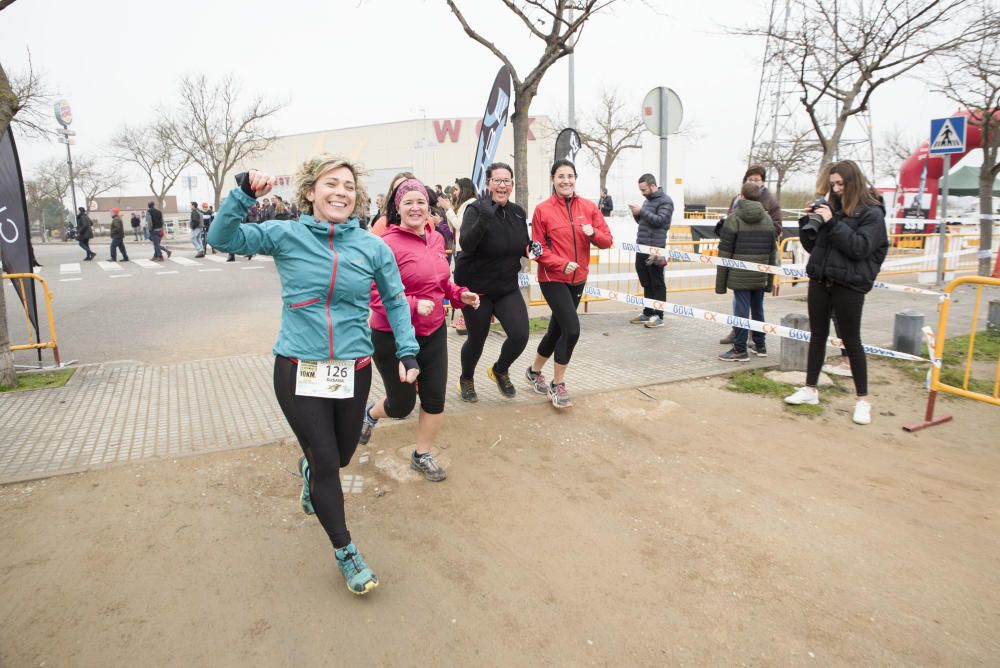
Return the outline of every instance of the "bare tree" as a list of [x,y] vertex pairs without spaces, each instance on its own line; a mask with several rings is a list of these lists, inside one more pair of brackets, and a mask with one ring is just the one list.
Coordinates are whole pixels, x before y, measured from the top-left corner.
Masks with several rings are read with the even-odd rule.
[[45,89],[41,75],[34,70],[29,50],[27,70],[23,72],[12,72],[9,77],[9,85],[12,93],[17,100],[16,108],[11,122],[19,131],[23,135],[36,138],[50,138],[55,134],[50,121],[50,116],[43,110],[53,101],[53,95]]
[[772,26],[736,30],[740,34],[770,37],[782,43],[783,65],[796,80],[801,103],[809,118],[818,144],[822,147],[821,166],[835,159],[848,121],[854,116],[868,110],[871,97],[879,87],[910,72],[934,56],[950,52],[964,44],[985,38],[997,38],[996,25],[966,20],[974,0],[849,0],[831,3],[826,0],[788,0],[794,17],[783,29]]
[[191,161],[189,155],[179,150],[166,137],[166,130],[161,122],[138,127],[125,126],[110,140],[114,155],[117,159],[137,165],[145,175],[148,185],[162,210],[167,192],[173,187],[183,170]]
[[600,186],[602,192],[606,185],[607,176],[614,162],[624,150],[642,148],[641,138],[644,127],[644,122],[637,112],[631,111],[614,90],[603,90],[599,107],[587,119],[579,130],[580,138],[584,148],[590,153],[594,164],[599,168]]
[[[993,192],[995,181],[1000,171],[1000,92],[1000,44],[995,37],[987,37],[971,42],[939,59],[938,73],[932,87],[970,112],[967,122],[981,131],[983,159],[979,174],[980,226],[980,248],[984,250],[992,248]],[[992,25],[995,31],[1000,25],[998,2],[983,0],[977,6],[977,19],[987,25]],[[979,258],[979,276],[989,276],[992,269],[989,256]]]
[[259,95],[244,106],[240,105],[240,87],[230,75],[217,83],[210,83],[203,74],[195,77],[184,77],[180,84],[179,96],[182,101],[177,112],[161,118],[164,140],[175,150],[185,155],[204,170],[214,190],[214,205],[219,208],[226,175],[235,165],[266,150],[275,137],[265,129],[265,122],[285,106],[282,102],[266,101]]
[[123,185],[125,180],[116,165],[109,165],[92,156],[80,156],[75,163],[75,182],[84,195],[85,206],[89,206],[90,202],[97,197]]
[[789,175],[807,170],[812,171],[816,158],[821,152],[820,147],[812,136],[812,130],[799,130],[790,138],[779,138],[774,141],[759,145],[756,153],[750,156],[750,162],[758,163],[765,167],[774,182],[774,197],[780,200],[782,187]]
[[902,164],[915,150],[918,145],[919,141],[903,133],[898,126],[892,126],[881,135],[876,147],[876,177],[892,178],[898,188],[899,170]]
[[526,207],[529,203],[527,160],[527,142],[530,107],[546,72],[558,60],[572,53],[581,38],[584,26],[594,15],[620,0],[501,0],[502,4],[526,26],[531,35],[542,41],[545,47],[534,68],[524,77],[520,75],[512,60],[491,41],[474,29],[460,10],[456,0],[446,0],[447,4],[468,36],[485,47],[510,69],[515,96],[512,117],[514,136],[515,178],[515,199]]

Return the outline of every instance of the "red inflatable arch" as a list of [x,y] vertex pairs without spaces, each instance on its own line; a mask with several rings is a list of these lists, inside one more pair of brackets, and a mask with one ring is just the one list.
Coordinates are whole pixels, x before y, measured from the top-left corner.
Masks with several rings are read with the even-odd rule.
[[[929,140],[927,140],[903,163],[900,169],[898,198],[896,204],[896,216],[902,218],[936,218],[938,199],[939,181],[943,174],[943,158],[928,156]],[[973,112],[962,110],[953,115],[966,117],[966,152],[951,154],[952,166],[964,158],[967,153],[982,146],[982,128],[969,120]],[[993,115],[1000,118],[1000,110]],[[921,179],[925,182],[921,189]]]

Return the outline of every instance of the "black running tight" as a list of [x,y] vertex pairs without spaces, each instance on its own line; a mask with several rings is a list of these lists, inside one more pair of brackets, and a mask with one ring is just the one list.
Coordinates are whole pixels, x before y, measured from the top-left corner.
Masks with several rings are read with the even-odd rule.
[[422,411],[429,414],[439,414],[444,411],[448,369],[447,326],[443,324],[430,335],[416,337],[420,349],[416,357],[421,372],[417,383],[406,383],[399,380],[395,338],[391,331],[372,330],[372,340],[374,348],[373,358],[383,382],[386,394],[383,409],[390,418],[403,419],[413,411],[419,393]]
[[812,387],[816,386],[821,369],[826,358],[831,316],[835,316],[838,333],[847,352],[857,396],[867,396],[867,365],[861,339],[861,320],[865,295],[859,292],[837,284],[828,284],[812,279],[809,283],[807,300],[811,335],[808,354],[806,384]]
[[572,285],[558,282],[545,282],[539,284],[542,293],[552,312],[547,331],[538,345],[537,354],[544,358],[548,358],[555,354],[555,362],[562,365],[568,364],[580,335],[580,324],[577,309],[586,283]]
[[341,548],[352,542],[346,524],[343,495],[339,470],[349,464],[358,444],[364,412],[370,388],[372,373],[371,364],[355,371],[354,397],[347,399],[329,399],[295,395],[297,362],[282,356],[276,356],[274,371],[274,387],[279,404],[309,463],[311,500],[317,517],[335,548]]
[[527,307],[519,289],[515,290],[497,298],[480,294],[480,305],[477,310],[469,306],[462,308],[468,334],[467,339],[461,348],[461,377],[467,379],[472,379],[487,337],[490,331],[491,316],[495,315],[505,332],[506,337],[495,365],[497,372],[507,373],[510,367],[525,349],[529,336],[529,329]]

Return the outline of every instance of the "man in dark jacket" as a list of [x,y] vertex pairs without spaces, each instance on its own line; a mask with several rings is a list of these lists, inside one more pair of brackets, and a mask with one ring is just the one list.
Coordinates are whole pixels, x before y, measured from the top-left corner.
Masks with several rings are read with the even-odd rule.
[[597,205],[602,215],[606,217],[610,216],[612,214],[614,207],[613,201],[606,188],[601,188],[601,196],[598,201]]
[[85,207],[79,207],[77,217],[77,227],[76,229],[78,244],[86,253],[84,261],[90,261],[97,255],[90,249],[89,240],[94,237],[92,222],[86,212]]
[[138,242],[142,240],[142,234],[140,230],[141,226],[141,220],[139,216],[136,212],[133,212],[130,220],[130,224],[133,232],[134,241]]
[[[636,244],[665,248],[674,208],[672,200],[657,184],[654,176],[647,172],[639,178],[639,190],[646,200],[641,207],[633,204],[628,205],[633,217],[638,224]],[[635,266],[639,281],[643,288],[643,296],[648,299],[666,301],[666,286],[664,274],[665,257],[640,253],[636,253]],[[631,319],[631,323],[644,325],[649,328],[663,327],[663,311],[646,307],[641,314]]]
[[203,215],[199,209],[197,202],[192,201],[190,204],[191,209],[189,227],[191,234],[190,240],[196,251],[195,258],[200,258],[205,256],[203,232]]
[[124,243],[125,231],[123,222],[119,210],[115,208],[112,209],[112,219],[110,229],[110,236],[111,240],[110,247],[110,262],[117,262],[117,250],[120,250],[122,255],[122,262],[128,262],[129,260]]
[[162,212],[155,208],[155,202],[149,201],[146,215],[146,220],[154,250],[153,261],[162,262],[163,260],[162,252],[165,251],[169,258],[173,253],[161,243],[164,232],[164,222]]

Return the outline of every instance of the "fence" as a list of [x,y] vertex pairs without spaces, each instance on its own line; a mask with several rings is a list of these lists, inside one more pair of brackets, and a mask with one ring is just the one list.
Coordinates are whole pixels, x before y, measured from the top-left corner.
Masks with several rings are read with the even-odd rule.
[[[10,346],[11,351],[38,349],[52,349],[54,360],[57,366],[61,364],[56,334],[52,304],[52,296],[47,283],[41,276],[31,273],[20,273],[16,274],[0,274],[0,280],[5,281],[9,279],[16,281],[18,291],[21,296],[21,302],[24,307],[24,313],[28,326],[29,343],[23,344],[15,344]],[[41,284],[44,296],[50,337],[48,341],[32,341],[35,337],[35,330],[31,323],[29,312],[27,308],[28,300],[24,281],[28,279],[32,279]]]
[[[983,291],[985,287],[1000,288],[1000,279],[976,276],[959,277],[950,282],[944,291],[950,298],[942,300],[936,336],[933,343],[934,350],[931,356],[935,363],[931,371],[928,400],[924,420],[904,427],[908,431],[915,431],[951,420],[953,416],[947,415],[934,418],[934,412],[937,392],[942,392],[994,405],[1000,407],[1000,355],[998,357],[993,375],[992,393],[975,390],[970,383],[975,360],[976,330],[982,303]],[[945,355],[948,318],[951,302],[950,295],[961,285],[976,285],[976,291],[971,330],[964,356],[964,364],[961,386],[942,381],[942,375],[951,361],[951,357]],[[990,363],[979,366],[980,371]]]

